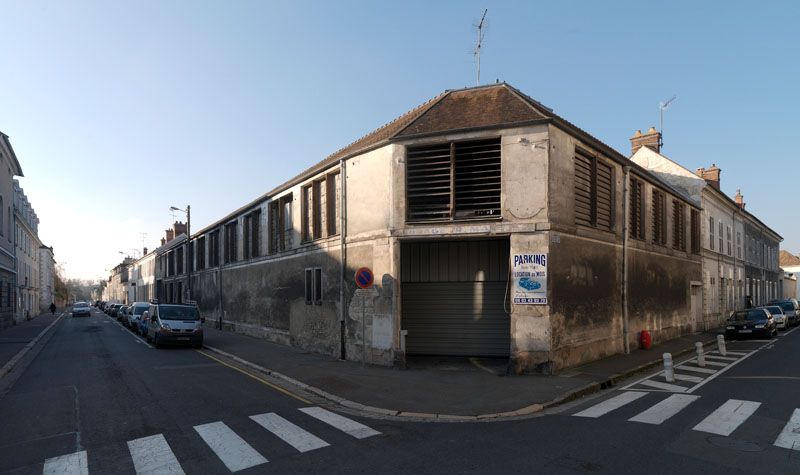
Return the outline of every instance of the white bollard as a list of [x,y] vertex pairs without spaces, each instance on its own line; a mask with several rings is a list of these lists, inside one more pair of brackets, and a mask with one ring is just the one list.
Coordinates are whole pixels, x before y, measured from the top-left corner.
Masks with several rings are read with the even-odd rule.
[[666,381],[670,383],[674,382],[674,372],[672,355],[669,353],[665,353],[662,355],[664,363],[664,372]]
[[722,356],[726,356],[726,351],[725,340],[724,335],[720,334],[717,337],[718,350],[719,352]]
[[695,347],[696,345],[697,355],[697,363],[699,367],[704,367],[706,366],[703,348],[703,344],[700,342],[696,342]]

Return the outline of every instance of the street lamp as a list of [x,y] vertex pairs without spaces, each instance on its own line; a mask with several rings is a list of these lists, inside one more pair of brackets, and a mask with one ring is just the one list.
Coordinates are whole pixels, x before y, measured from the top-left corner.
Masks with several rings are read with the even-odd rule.
[[170,206],[170,210],[175,211],[180,211],[186,213],[187,219],[187,240],[186,238],[187,246],[187,274],[188,300],[192,300],[193,295],[192,290],[192,270],[193,262],[190,261],[194,258],[194,254],[192,251],[192,259],[190,260],[188,258],[188,253],[191,252],[191,236],[190,225],[191,221],[190,212],[190,205],[187,205],[185,210],[174,206]]

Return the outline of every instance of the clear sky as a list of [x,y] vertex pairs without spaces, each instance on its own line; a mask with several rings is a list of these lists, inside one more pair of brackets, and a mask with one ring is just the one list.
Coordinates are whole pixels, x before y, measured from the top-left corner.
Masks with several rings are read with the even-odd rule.
[[444,90],[475,85],[474,25],[486,7],[488,24],[482,51],[482,84],[502,79],[555,110],[560,115],[627,155],[632,132],[658,124],[658,103],[676,94],[678,98],[665,113],[664,153],[690,169],[717,164],[722,170],[722,189],[731,196],[741,187],[748,208],[784,237],[783,250],[800,251],[799,223],[795,213],[798,121],[800,98],[800,1],[702,2],[636,2],[316,1],[16,1],[0,0],[0,130],[9,135],[26,177],[19,179],[41,220],[39,235],[71,277],[101,278],[127,254],[145,245],[152,250],[173,219],[168,207],[192,204],[192,228],[198,231],[352,141]]

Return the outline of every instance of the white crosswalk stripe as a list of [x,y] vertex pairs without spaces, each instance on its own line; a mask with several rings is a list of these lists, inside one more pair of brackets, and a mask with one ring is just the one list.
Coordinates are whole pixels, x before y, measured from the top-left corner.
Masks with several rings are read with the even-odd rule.
[[629,421],[638,422],[657,425],[662,423],[679,412],[693,402],[699,398],[699,396],[675,394],[662,401],[637,415],[629,419]]
[[196,426],[194,428],[200,436],[225,465],[230,470],[234,472],[266,463],[269,461],[264,457],[226,425],[222,422],[215,422]]
[[698,383],[703,381],[703,378],[696,376],[687,375],[676,373],[674,373],[674,379],[680,381],[685,381]]
[[298,409],[304,413],[336,428],[358,439],[362,439],[376,435],[380,435],[380,432],[369,427],[352,420],[319,407],[307,407]]
[[250,416],[251,419],[286,442],[291,445],[300,452],[305,452],[324,447],[329,446],[328,443],[285,419],[274,413],[269,413]]
[[728,363],[724,363],[720,362],[706,360],[705,363],[708,366],[723,367],[728,366]]
[[597,418],[621,407],[646,395],[648,393],[640,392],[628,391],[590,407],[573,415],[578,417]]
[[128,446],[134,465],[137,474],[151,474],[155,475],[166,474],[171,474],[182,475],[184,472],[166,440],[162,434],[151,436],[128,441]]
[[756,411],[761,404],[760,402],[747,401],[730,399],[702,421],[695,426],[693,430],[711,433],[719,435],[728,436],[734,431]]
[[774,443],[774,445],[780,447],[798,451],[800,451],[800,409],[795,409],[789,421],[785,426]]
[[739,359],[739,358],[725,356],[709,354],[706,354],[705,357],[707,359],[713,359],[727,361],[735,361]]
[[673,384],[649,380],[646,380],[639,383],[641,385],[674,392],[685,392],[688,388],[681,386]]
[[48,459],[44,462],[43,475],[88,475],[88,462],[86,450],[74,453]]
[[717,370],[692,366],[681,365],[676,368],[678,369],[685,370],[702,373],[707,374],[713,374],[717,373]]

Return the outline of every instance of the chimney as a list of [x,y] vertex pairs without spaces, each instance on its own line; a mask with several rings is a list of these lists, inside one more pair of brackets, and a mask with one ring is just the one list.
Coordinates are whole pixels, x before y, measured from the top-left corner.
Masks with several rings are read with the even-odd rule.
[[143,252],[142,256],[148,255],[147,254],[148,252],[148,248],[146,247],[143,248]]
[[708,184],[714,188],[719,191],[720,189],[720,181],[721,169],[714,164],[712,164],[708,169],[702,168],[695,169],[697,176],[705,180]]
[[176,237],[182,234],[186,234],[187,232],[186,224],[182,222],[178,221],[176,221],[173,226],[174,234],[175,238]]
[[644,135],[639,129],[635,132],[634,136],[630,138],[632,149],[631,155],[636,153],[640,148],[645,147],[649,148],[657,153],[660,152],[661,133],[657,131],[654,127],[650,127]]
[[166,232],[166,242],[169,242],[173,240],[175,236],[175,232],[174,229],[167,229]]
[[740,189],[737,189],[737,192],[735,196],[735,200],[736,204],[740,207],[740,209],[744,210],[746,205],[743,199],[743,195],[741,194]]
[[164,246],[166,243],[166,239],[162,237],[160,243],[161,241],[161,246]]

